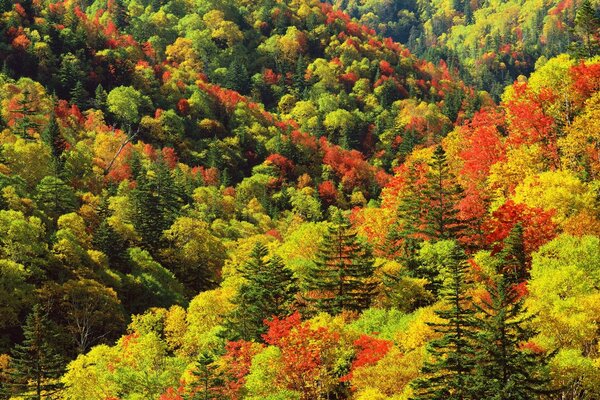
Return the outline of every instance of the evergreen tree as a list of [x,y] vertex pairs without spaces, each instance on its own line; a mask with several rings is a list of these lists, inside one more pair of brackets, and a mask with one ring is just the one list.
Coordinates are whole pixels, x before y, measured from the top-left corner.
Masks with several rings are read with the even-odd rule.
[[508,282],[516,284],[523,282],[529,278],[529,260],[524,246],[523,231],[522,225],[518,222],[512,230],[509,235],[504,241],[503,248],[498,254],[498,258],[502,261],[503,265],[502,273],[504,274]]
[[214,364],[215,356],[211,351],[203,351],[200,354],[196,364],[197,368],[193,373],[197,378],[196,384],[192,390],[188,400],[216,400],[225,399],[224,395],[220,393],[219,389],[223,387],[223,379],[218,370],[218,367]]
[[359,311],[368,308],[376,290],[377,284],[373,279],[374,267],[374,261],[369,247],[358,240],[357,235],[352,229],[350,223],[340,210],[336,210],[333,215],[331,223],[319,249],[317,260],[309,270],[306,279],[306,288],[308,292],[305,297],[308,302],[314,304],[318,310],[333,314],[337,314],[344,310]]
[[432,359],[424,364],[422,371],[424,376],[413,381],[413,388],[415,392],[414,400],[464,400],[477,398],[472,393],[476,351],[475,349],[476,321],[474,317],[475,312],[471,306],[471,299],[467,292],[471,283],[467,274],[467,265],[464,252],[457,245],[453,251],[451,262],[446,266],[448,275],[442,292],[444,308],[436,311],[437,316],[441,318],[443,322],[429,324],[443,337],[431,341],[428,346],[428,351]]
[[416,259],[418,251],[423,240],[423,225],[422,221],[423,215],[424,200],[417,182],[418,178],[415,166],[410,164],[407,177],[406,185],[396,211],[396,220],[390,228],[387,238],[387,243],[388,253],[394,257],[405,266],[408,271],[415,271],[419,264]]
[[36,187],[36,192],[34,199],[38,207],[50,220],[52,224],[62,215],[74,211],[77,206],[77,198],[72,188],[59,178],[52,176],[45,176]]
[[584,0],[577,10],[575,21],[575,32],[582,42],[575,44],[577,54],[582,57],[592,57],[600,52],[600,45],[599,41],[600,37],[600,16],[590,0]]
[[88,102],[89,94],[81,81],[77,81],[73,88],[70,92],[71,99],[71,103],[76,104],[79,109],[83,110],[87,108]]
[[16,114],[20,114],[20,117],[16,119],[14,130],[17,135],[26,140],[33,140],[32,131],[36,131],[39,129],[40,125],[31,119],[31,116],[35,115],[33,104],[30,91],[26,88],[22,91],[22,98],[17,101],[18,107],[10,112]]
[[440,144],[435,149],[430,166],[430,170],[427,176],[427,185],[424,191],[424,195],[428,200],[427,208],[425,213],[426,225],[425,233],[433,240],[459,239],[461,232],[464,228],[462,222],[457,218],[458,211],[456,207],[462,196],[462,189],[456,182],[456,178],[449,170],[445,152]]
[[280,317],[288,315],[290,311],[290,305],[294,300],[297,290],[295,279],[292,272],[284,265],[282,259],[278,256],[274,256],[267,260],[268,250],[263,244],[258,243],[254,248],[249,259],[241,269],[242,276],[246,279],[246,283],[242,284],[232,302],[237,306],[236,310],[229,315],[226,327],[231,340],[258,340],[266,330],[264,320],[275,316]]
[[523,305],[524,299],[515,291],[506,275],[500,273],[492,285],[488,285],[489,300],[484,300],[483,305],[477,307],[483,316],[478,319],[476,383],[474,387],[477,393],[478,398],[500,400],[536,400],[540,394],[548,392],[549,379],[547,366],[549,359],[552,355],[524,348],[524,344],[538,333],[529,326],[535,315],[528,315]]
[[180,207],[183,203],[180,191],[175,184],[170,172],[164,161],[160,160],[154,165],[154,170],[149,171],[142,167],[136,179],[137,186],[131,193],[134,209],[133,223],[136,230],[141,236],[144,247],[149,250],[154,251],[158,249],[163,232],[171,226],[179,214]]
[[49,121],[42,133],[41,136],[42,141],[50,148],[52,153],[54,164],[56,168],[56,172],[60,174],[63,165],[62,160],[62,154],[64,150],[64,139],[62,138],[59,126],[56,120],[56,116],[54,112],[52,112],[49,117]]
[[94,103],[95,108],[102,110],[105,110],[106,108],[108,94],[101,84],[100,84],[96,87],[95,91],[95,95],[93,103]]
[[42,400],[50,398],[61,389],[59,379],[64,371],[64,360],[56,351],[51,344],[52,340],[53,330],[47,317],[39,305],[35,305],[32,312],[28,316],[23,328],[25,340],[13,348],[11,361],[13,385],[21,398]]

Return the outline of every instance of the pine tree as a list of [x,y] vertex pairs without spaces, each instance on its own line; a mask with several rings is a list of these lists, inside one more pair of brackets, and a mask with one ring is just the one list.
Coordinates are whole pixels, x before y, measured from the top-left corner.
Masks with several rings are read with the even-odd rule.
[[180,190],[176,186],[168,168],[163,161],[159,160],[154,166],[153,170],[149,171],[142,167],[139,174],[136,178],[137,185],[131,194],[135,210],[133,220],[134,227],[141,236],[144,247],[152,251],[157,250],[160,244],[163,231],[169,228],[178,216],[182,201]]
[[414,400],[458,400],[475,399],[472,392],[475,363],[475,349],[476,321],[474,317],[475,312],[471,306],[472,302],[467,292],[471,283],[468,279],[466,257],[460,247],[456,246],[452,256],[452,260],[447,267],[448,278],[442,292],[445,308],[436,311],[436,315],[444,321],[430,325],[443,337],[431,341],[428,346],[428,352],[433,359],[425,363],[422,369],[423,377],[413,381],[413,388],[415,392]]
[[523,235],[523,227],[519,222],[511,231],[509,235],[504,241],[503,248],[498,254],[498,258],[502,261],[503,265],[502,273],[505,275],[508,282],[515,284],[521,283],[529,278],[529,260],[525,249]]
[[388,253],[404,265],[408,271],[416,271],[418,264],[416,258],[418,251],[423,240],[423,216],[424,200],[417,182],[418,178],[416,170],[414,165],[410,165],[407,177],[406,185],[396,210],[396,220],[391,227],[386,239],[388,251]]
[[430,170],[427,176],[427,185],[424,191],[424,195],[429,199],[425,216],[427,226],[425,231],[432,240],[437,240],[458,239],[464,227],[462,223],[457,217],[458,211],[456,207],[461,198],[463,192],[461,188],[456,182],[456,178],[449,170],[445,152],[441,145],[437,145],[430,166]]
[[377,284],[373,279],[374,267],[374,261],[369,247],[358,240],[357,235],[352,229],[350,223],[340,210],[336,210],[333,215],[331,223],[321,245],[314,265],[309,270],[306,279],[307,294],[305,298],[308,302],[314,304],[318,310],[333,314],[337,314],[344,310],[359,311],[368,308],[376,290]]
[[59,217],[76,209],[78,201],[73,189],[59,178],[52,176],[45,176],[36,187],[36,191],[34,199],[38,207],[49,219],[53,225]]
[[254,248],[249,259],[241,269],[241,275],[246,279],[246,283],[242,284],[232,302],[238,308],[228,316],[226,325],[230,340],[258,340],[266,330],[264,320],[275,316],[280,317],[287,316],[290,312],[290,305],[294,300],[297,291],[296,282],[292,272],[284,265],[282,259],[278,256],[274,256],[267,260],[268,250],[263,244],[258,243]]
[[82,82],[78,80],[73,88],[70,92],[71,99],[71,103],[76,104],[79,109],[83,110],[87,108],[89,95]]
[[101,84],[100,84],[96,87],[95,91],[95,95],[93,103],[94,103],[95,108],[102,110],[105,110],[106,108],[108,94]]
[[514,289],[506,275],[499,274],[492,284],[487,287],[490,296],[489,300],[484,301],[482,306],[477,307],[483,316],[478,321],[476,383],[474,387],[479,398],[499,400],[533,400],[539,398],[540,393],[548,393],[549,378],[547,366],[551,355],[522,347],[538,333],[532,329],[530,325],[534,315],[528,315],[523,305],[524,300]]
[[600,31],[600,17],[590,0],[584,0],[577,10],[575,21],[575,32],[583,42],[576,45],[578,55],[584,57],[592,57],[600,52],[600,45],[599,41]]
[[219,389],[223,387],[223,379],[218,370],[218,367],[214,364],[215,356],[211,351],[204,351],[200,353],[197,364],[197,368],[193,373],[197,380],[189,398],[189,400],[216,400],[225,399],[225,396],[220,393]]
[[64,150],[64,140],[61,135],[60,128],[56,120],[56,116],[54,112],[52,112],[49,117],[49,121],[41,135],[42,140],[51,150],[56,171],[59,176],[62,171],[63,163],[62,154]]
[[13,348],[11,361],[13,385],[22,398],[39,400],[48,399],[62,388],[59,379],[64,371],[64,360],[51,344],[52,329],[46,315],[42,311],[40,305],[35,305],[32,312],[28,315],[24,328],[24,341]]
[[39,129],[40,125],[31,119],[31,116],[35,115],[30,91],[26,88],[22,91],[22,98],[17,101],[18,108],[10,111],[15,114],[20,114],[20,117],[16,120],[14,128],[15,133],[24,139],[29,140],[35,139],[31,132]]

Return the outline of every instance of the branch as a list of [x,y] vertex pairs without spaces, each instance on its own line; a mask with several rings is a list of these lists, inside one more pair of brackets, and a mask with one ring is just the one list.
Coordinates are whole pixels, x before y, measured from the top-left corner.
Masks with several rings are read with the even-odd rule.
[[127,144],[131,142],[137,135],[139,131],[139,127],[133,134],[128,135],[124,141],[121,144],[119,148],[113,157],[109,164],[104,170],[104,175],[106,176],[110,171],[113,166],[114,163]]

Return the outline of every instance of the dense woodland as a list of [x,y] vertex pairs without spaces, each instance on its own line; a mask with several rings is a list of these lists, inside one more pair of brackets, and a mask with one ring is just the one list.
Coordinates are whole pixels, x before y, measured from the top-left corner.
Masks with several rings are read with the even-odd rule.
[[0,399],[137,400],[307,400],[324,399],[575,400],[600,398],[600,4],[595,0],[207,0],[0,0]]

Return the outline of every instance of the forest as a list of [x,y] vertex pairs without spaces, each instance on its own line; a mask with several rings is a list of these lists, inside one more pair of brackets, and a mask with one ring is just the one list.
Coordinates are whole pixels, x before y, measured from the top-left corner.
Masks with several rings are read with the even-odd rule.
[[600,0],[0,0],[0,399],[145,400],[596,400],[600,398]]

